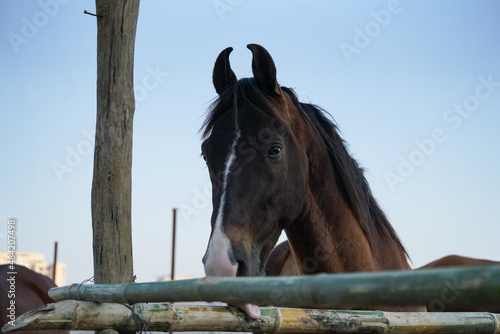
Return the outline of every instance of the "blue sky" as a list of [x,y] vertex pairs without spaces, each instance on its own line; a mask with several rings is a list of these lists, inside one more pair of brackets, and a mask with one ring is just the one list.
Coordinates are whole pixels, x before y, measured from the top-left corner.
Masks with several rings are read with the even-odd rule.
[[[202,259],[209,236],[211,207],[208,173],[200,153],[200,128],[207,107],[216,95],[211,82],[212,66],[220,50],[233,45],[232,66],[238,77],[251,76],[251,53],[245,46],[255,42],[267,48],[275,60],[280,84],[294,88],[302,101],[320,105],[334,116],[351,152],[364,168],[374,193],[407,248],[416,267],[450,253],[500,260],[498,237],[500,233],[500,147],[500,40],[499,3],[495,1],[375,1],[358,3],[334,1],[209,1],[143,1],[140,8],[135,53],[135,82],[137,103],[134,122],[133,190],[133,235],[134,269],[139,281],[150,281],[170,272],[172,207],[179,207],[177,274],[183,276],[203,276]],[[51,260],[54,240],[59,242],[59,259],[68,265],[68,283],[81,281],[93,275],[90,202],[96,105],[96,18],[83,14],[83,10],[96,11],[94,1],[43,0],[39,1],[3,1],[0,5],[1,88],[0,139],[1,174],[0,187],[1,252],[6,250],[7,220],[15,217],[19,252],[42,252]]]

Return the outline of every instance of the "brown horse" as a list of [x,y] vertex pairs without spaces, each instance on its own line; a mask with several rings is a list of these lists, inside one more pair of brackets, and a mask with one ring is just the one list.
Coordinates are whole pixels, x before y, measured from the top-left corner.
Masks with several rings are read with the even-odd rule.
[[[2,325],[11,322],[15,322],[20,315],[44,305],[55,302],[48,295],[48,289],[56,286],[54,282],[48,277],[35,272],[23,266],[16,264],[14,269],[10,270],[8,265],[0,265],[0,317]],[[18,331],[15,333],[30,334],[66,334],[70,331],[62,330],[30,330],[28,331]]]
[[[271,276],[292,276],[299,275],[298,267],[292,254],[289,242],[285,240],[274,248],[269,258],[266,268],[266,275]],[[449,255],[429,263],[415,270],[436,268],[478,266],[485,265],[500,265],[500,262],[493,261],[489,260],[466,257],[455,255]],[[486,308],[481,306],[460,307],[455,305],[451,302],[448,303],[431,301],[426,307],[430,311],[463,312],[489,312],[500,313],[500,305],[497,307],[490,307]],[[453,295],[444,299],[449,300],[454,300]],[[454,293],[453,288],[451,292]]]
[[[316,106],[299,102],[294,90],[278,85],[275,64],[269,53],[259,45],[249,44],[253,57],[252,62],[253,78],[237,79],[230,66],[229,57],[232,47],[221,52],[216,61],[213,73],[213,81],[218,97],[210,108],[203,130],[202,154],[206,161],[212,184],[213,197],[212,230],[206,253],[203,259],[206,276],[255,276],[264,274],[268,258],[282,230],[286,232],[300,274],[329,273],[410,269],[404,247],[374,198],[358,164],[350,155],[343,140],[339,135],[335,124]],[[250,317],[259,317],[258,309],[249,304],[241,306]]]
[[[266,276],[292,276],[299,275],[298,267],[292,255],[290,245],[287,240],[275,246],[268,260],[266,267]],[[500,264],[499,262],[483,259],[479,259],[454,255],[449,255],[431,262],[415,270],[424,269],[440,268],[451,267],[461,267],[485,265]]]
[[489,260],[466,257],[461,256],[457,255],[449,255],[429,263],[417,269],[445,268],[446,267],[463,267],[474,266],[487,265],[500,264],[500,262],[493,261]]
[[276,246],[272,251],[269,257],[268,261],[266,265],[266,276],[295,276],[300,275],[299,271],[291,250],[290,245],[288,241],[284,241]]

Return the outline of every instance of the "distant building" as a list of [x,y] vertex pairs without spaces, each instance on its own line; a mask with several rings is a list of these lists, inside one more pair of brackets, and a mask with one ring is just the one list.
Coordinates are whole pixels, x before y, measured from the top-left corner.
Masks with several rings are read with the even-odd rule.
[[[27,253],[17,252],[15,264],[24,266],[34,271],[49,277],[53,279],[53,265],[46,262],[42,253]],[[56,271],[56,275],[55,280],[56,285],[61,286],[66,285],[66,279],[67,275],[66,268],[66,264],[61,262],[57,262]],[[9,263],[8,256],[9,256],[8,252],[0,252],[0,264],[5,264]]]

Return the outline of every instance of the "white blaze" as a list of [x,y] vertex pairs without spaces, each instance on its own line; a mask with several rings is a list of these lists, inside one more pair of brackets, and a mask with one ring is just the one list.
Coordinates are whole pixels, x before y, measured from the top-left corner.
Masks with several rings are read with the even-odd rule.
[[223,231],[222,228],[223,218],[226,196],[228,178],[232,166],[236,157],[236,146],[240,136],[240,131],[237,130],[228,154],[225,161],[225,165],[222,182],[222,193],[220,198],[220,202],[214,227],[212,236],[210,240],[207,252],[207,258],[205,264],[205,274],[208,276],[236,276],[237,264],[232,264],[229,258],[229,252],[231,248],[230,241]]
[[[208,276],[235,276],[238,268],[237,264],[233,265],[229,258],[229,252],[231,249],[231,245],[229,239],[222,230],[223,216],[226,197],[228,176],[229,176],[232,165],[236,157],[236,147],[240,136],[240,132],[238,129],[225,162],[225,167],[223,177],[222,192],[216,220],[212,236],[207,251],[207,258],[205,264],[205,274]],[[261,315],[259,307],[255,305],[246,303],[248,304],[243,304],[235,305],[247,313],[248,316],[253,319],[258,319]]]

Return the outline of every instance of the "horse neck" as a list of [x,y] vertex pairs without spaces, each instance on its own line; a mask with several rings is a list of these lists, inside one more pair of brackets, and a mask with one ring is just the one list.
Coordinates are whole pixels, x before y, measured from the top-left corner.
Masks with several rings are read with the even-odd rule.
[[[310,274],[324,272],[334,273],[339,272],[372,271],[395,269],[409,269],[404,250],[393,240],[388,240],[382,236],[372,221],[365,222],[365,226],[370,226],[370,240],[367,236],[367,232],[362,227],[339,188],[333,169],[320,166],[319,162],[330,161],[327,150],[311,149],[309,155],[309,179],[304,206],[301,215],[289,226],[285,230],[300,271],[304,274]],[[375,218],[367,213],[364,218],[369,220]]]

